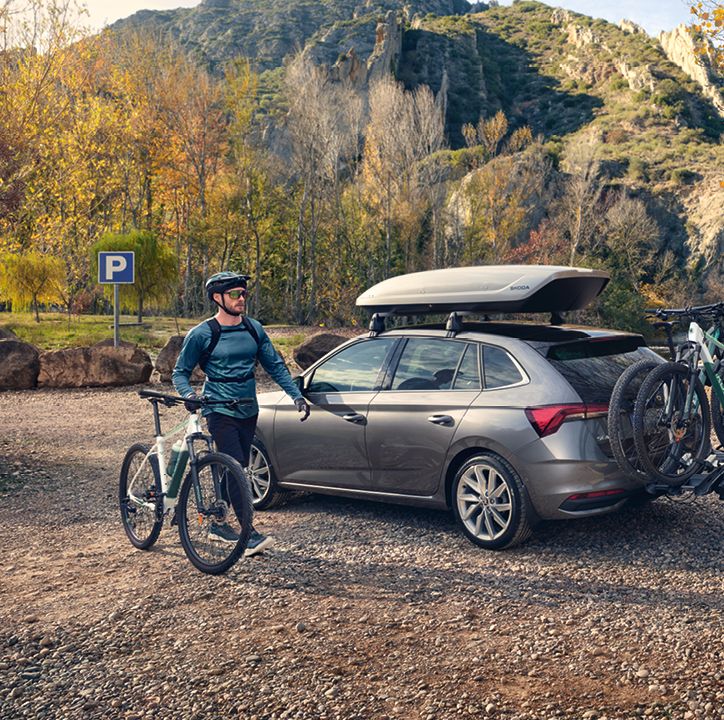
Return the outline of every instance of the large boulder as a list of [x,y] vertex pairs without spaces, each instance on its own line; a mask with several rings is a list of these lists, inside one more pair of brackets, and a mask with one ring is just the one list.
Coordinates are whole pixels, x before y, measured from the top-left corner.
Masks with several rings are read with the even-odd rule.
[[39,371],[39,361],[40,351],[34,346],[16,339],[11,338],[0,340],[0,390],[17,389],[27,389],[36,387]]
[[319,359],[348,339],[346,337],[333,333],[320,333],[311,337],[306,340],[294,350],[294,361],[303,369],[308,368]]
[[[156,360],[155,368],[159,375],[161,382],[171,382],[171,376],[183,343],[184,336],[180,335],[174,335],[169,340],[159,354]],[[202,370],[197,366],[194,370],[190,379],[192,383],[203,382],[205,376]]]
[[38,377],[38,386],[60,388],[94,386],[122,386],[140,384],[147,382],[153,369],[149,355],[135,344],[124,342],[114,348],[112,340],[105,340],[93,346],[64,349],[40,354],[40,371]]
[[9,339],[17,339],[16,334],[7,328],[0,327],[0,340]]

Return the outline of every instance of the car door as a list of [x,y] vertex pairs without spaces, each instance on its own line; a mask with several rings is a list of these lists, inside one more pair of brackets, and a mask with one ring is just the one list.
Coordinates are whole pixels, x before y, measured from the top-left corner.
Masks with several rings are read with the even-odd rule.
[[305,395],[312,406],[309,418],[302,424],[291,400],[287,399],[278,405],[274,425],[274,445],[278,477],[281,482],[328,487],[367,489],[370,484],[370,472],[366,446],[367,414],[370,401],[377,393],[385,374],[386,364],[397,339],[398,338],[365,338],[336,352],[317,366],[311,374],[305,377]]
[[406,340],[392,377],[372,400],[368,414],[367,447],[370,460],[372,489],[382,492],[412,495],[433,495],[439,486],[447,450],[468,408],[481,391],[479,346],[475,343],[446,338],[415,337]]

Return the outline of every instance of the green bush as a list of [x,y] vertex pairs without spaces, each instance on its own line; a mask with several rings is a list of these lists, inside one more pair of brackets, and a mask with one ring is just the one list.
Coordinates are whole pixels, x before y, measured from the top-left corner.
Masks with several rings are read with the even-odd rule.
[[677,168],[671,171],[670,176],[671,181],[678,185],[685,185],[694,182],[697,176],[695,172],[684,168]]

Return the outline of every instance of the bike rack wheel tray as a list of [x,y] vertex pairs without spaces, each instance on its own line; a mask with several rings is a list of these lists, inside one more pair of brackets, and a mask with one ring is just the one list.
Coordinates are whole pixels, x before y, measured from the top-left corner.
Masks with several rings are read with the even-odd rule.
[[713,451],[706,460],[706,470],[691,477],[685,484],[678,486],[670,486],[662,484],[650,483],[646,485],[646,491],[654,496],[671,495],[680,495],[689,492],[696,496],[703,496],[716,492],[724,502],[724,451]]

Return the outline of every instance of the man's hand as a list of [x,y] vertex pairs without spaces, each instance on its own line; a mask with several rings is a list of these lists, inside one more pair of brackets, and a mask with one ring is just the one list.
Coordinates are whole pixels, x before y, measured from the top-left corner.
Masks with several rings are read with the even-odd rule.
[[192,393],[186,396],[186,400],[193,401],[195,402],[185,402],[184,404],[185,408],[188,412],[193,413],[198,411],[200,407],[198,403],[202,398],[202,396],[200,396],[195,393]]
[[309,404],[304,397],[294,399],[294,403],[299,413],[304,413],[300,419],[301,423],[309,417],[311,408]]

